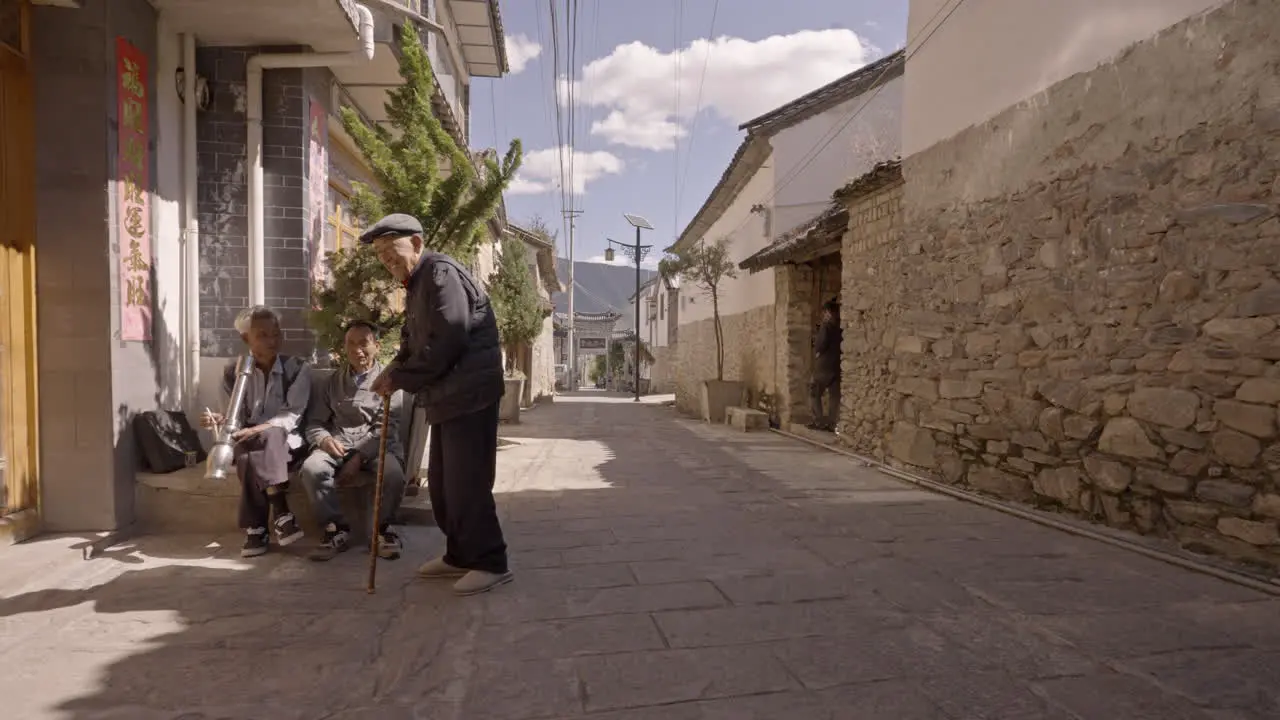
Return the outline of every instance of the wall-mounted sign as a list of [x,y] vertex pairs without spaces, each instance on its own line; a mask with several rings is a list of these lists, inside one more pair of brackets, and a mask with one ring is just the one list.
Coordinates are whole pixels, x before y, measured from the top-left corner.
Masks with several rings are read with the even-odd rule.
[[580,350],[605,350],[606,342],[605,338],[586,337],[584,338],[579,338],[578,345]]
[[123,37],[118,37],[116,45],[118,115],[117,183],[120,309],[121,339],[125,341],[150,341],[152,325],[152,287],[151,209],[149,189],[150,156],[148,99],[147,94],[148,64],[146,56]]

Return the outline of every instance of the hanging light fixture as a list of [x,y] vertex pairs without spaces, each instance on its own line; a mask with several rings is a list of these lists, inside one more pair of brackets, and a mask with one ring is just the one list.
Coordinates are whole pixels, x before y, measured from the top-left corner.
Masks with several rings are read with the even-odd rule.
[[612,247],[608,247],[605,252],[605,258],[606,262],[612,263],[615,258],[615,252]]

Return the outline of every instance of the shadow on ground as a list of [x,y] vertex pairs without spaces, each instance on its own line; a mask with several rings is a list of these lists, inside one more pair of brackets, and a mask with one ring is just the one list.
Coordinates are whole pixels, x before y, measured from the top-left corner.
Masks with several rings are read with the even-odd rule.
[[[1280,600],[905,485],[843,459],[770,434],[740,434],[679,419],[669,407],[587,392],[525,414],[523,423],[501,431],[518,444],[500,453],[499,500],[518,580],[490,596],[460,601],[443,585],[412,580],[412,567],[442,545],[434,529],[410,529],[407,560],[380,564],[379,593],[364,593],[365,553],[354,552],[325,565],[306,562],[300,549],[245,563],[237,557],[238,538],[150,537],[84,562],[5,564],[29,573],[0,583],[0,691],[9,717],[89,719],[510,720],[593,717],[611,720],[813,720],[949,718],[1267,718],[1280,711]],[[43,540],[65,558],[74,540]],[[14,551],[39,552],[41,541]]]

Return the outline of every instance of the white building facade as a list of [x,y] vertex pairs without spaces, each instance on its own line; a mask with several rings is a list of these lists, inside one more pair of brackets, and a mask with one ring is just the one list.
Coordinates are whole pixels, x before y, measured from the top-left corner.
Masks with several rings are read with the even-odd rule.
[[[748,133],[721,180],[672,249],[727,237],[734,266],[759,255],[827,210],[834,192],[853,178],[900,152],[902,73],[901,53],[895,53],[741,126]],[[774,403],[780,395],[799,393],[788,378],[793,356],[808,357],[812,347],[803,347],[785,329],[789,322],[796,323],[793,286],[804,283],[806,311],[816,321],[816,309],[822,300],[840,296],[840,268],[838,259],[796,280],[773,272],[737,270],[737,277],[723,281],[719,300],[724,336],[724,379],[743,383],[747,404]],[[716,351],[711,301],[686,279],[680,289],[679,340],[676,351],[677,404],[686,411],[693,410],[701,383],[716,377]]]
[[232,320],[247,305],[264,302],[281,313],[285,352],[310,356],[315,348],[307,319],[324,252],[352,243],[361,230],[345,208],[352,182],[370,178],[337,116],[349,106],[372,124],[387,119],[383,102],[400,80],[394,46],[400,25],[414,23],[435,58],[452,57],[454,68],[437,93],[436,112],[456,141],[466,145],[468,88],[473,77],[501,78],[507,68],[497,0],[416,2],[332,0],[39,0],[0,0],[5,26],[0,29],[0,89],[23,102],[3,102],[0,153],[15,182],[0,183],[0,216],[15,232],[6,234],[0,311],[19,322],[1,323],[0,466],[5,469],[4,531],[15,538],[45,531],[100,531],[147,523],[171,511],[179,526],[211,515],[230,524],[220,504],[213,514],[185,487],[143,484],[132,421],[139,412],[159,410],[189,413],[223,404],[219,389],[222,366],[241,349]]

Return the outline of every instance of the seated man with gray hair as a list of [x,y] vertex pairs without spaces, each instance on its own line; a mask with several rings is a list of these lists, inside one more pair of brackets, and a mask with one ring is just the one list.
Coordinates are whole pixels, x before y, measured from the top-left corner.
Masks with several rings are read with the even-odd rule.
[[[376,472],[379,459],[383,405],[382,398],[370,390],[371,383],[384,370],[378,359],[380,348],[378,329],[371,323],[357,320],[346,327],[344,334],[345,362],[322,383],[314,386],[305,435],[313,450],[302,465],[299,476],[313,502],[320,522],[325,528],[321,545],[310,555],[313,560],[326,561],[349,549],[350,527],[343,516],[336,490],[362,471]],[[397,391],[390,398],[390,413],[387,419],[387,452],[385,458],[383,500],[376,528],[379,556],[386,559],[400,558],[401,542],[390,525],[401,503],[405,487],[404,454],[399,436],[403,393]]]
[[[301,421],[308,404],[311,390],[310,364],[301,358],[280,354],[281,332],[279,316],[266,306],[252,306],[236,318],[235,326],[253,359],[253,367],[239,411],[242,428],[233,434],[235,466],[241,486],[239,526],[247,532],[241,556],[259,557],[268,550],[270,515],[275,512],[274,527],[279,544],[284,547],[303,537],[303,533],[289,508],[286,495],[292,454],[304,447]],[[237,361],[232,361],[224,372],[223,391],[229,401],[234,385]],[[220,426],[227,418],[207,410],[201,421],[205,428]]]

